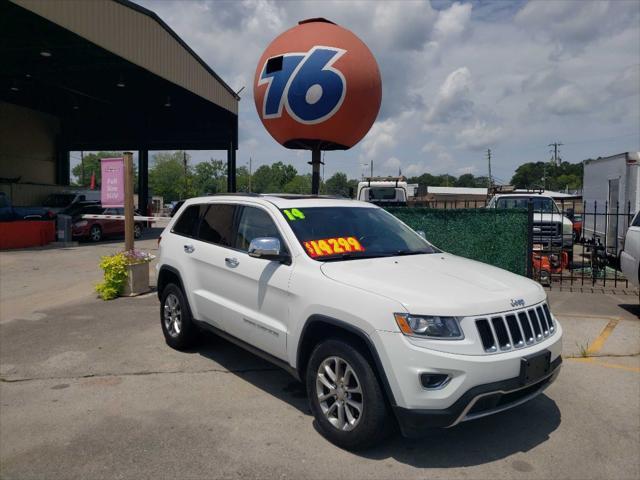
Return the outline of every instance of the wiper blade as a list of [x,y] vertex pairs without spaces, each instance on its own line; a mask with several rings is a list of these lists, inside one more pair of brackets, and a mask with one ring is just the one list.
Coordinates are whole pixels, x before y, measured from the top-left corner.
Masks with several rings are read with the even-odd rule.
[[386,257],[392,256],[384,253],[372,254],[365,254],[353,252],[351,253],[345,253],[322,259],[325,261],[353,260],[358,259],[366,259]]
[[397,256],[417,255],[422,254],[428,254],[435,253],[431,250],[398,250],[392,255]]

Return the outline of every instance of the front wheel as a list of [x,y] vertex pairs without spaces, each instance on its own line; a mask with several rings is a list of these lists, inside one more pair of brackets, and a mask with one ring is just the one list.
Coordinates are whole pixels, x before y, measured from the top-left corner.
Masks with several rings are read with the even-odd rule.
[[97,242],[101,240],[102,238],[102,230],[100,226],[98,225],[94,225],[90,228],[89,237],[92,242]]
[[183,293],[180,287],[174,284],[170,283],[164,289],[162,293],[161,300],[160,316],[162,329],[166,342],[171,347],[180,350],[191,347],[195,343],[197,331],[197,327],[193,322],[189,306]]
[[323,436],[336,445],[345,449],[354,450],[366,448],[382,440],[390,430],[390,416],[384,395],[370,363],[357,349],[342,340],[330,339],[318,345],[311,355],[306,373],[306,383],[311,409],[317,423],[318,429]]

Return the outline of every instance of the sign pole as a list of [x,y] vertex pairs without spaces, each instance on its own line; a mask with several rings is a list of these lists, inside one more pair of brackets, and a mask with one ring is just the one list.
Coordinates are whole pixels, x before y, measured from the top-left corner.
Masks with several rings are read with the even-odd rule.
[[125,200],[124,204],[125,218],[125,250],[129,251],[134,249],[134,209],[133,186],[133,182],[134,178],[133,173],[133,165],[132,152],[124,152],[124,188]]
[[319,195],[320,177],[321,153],[321,151],[319,148],[314,148],[312,151],[312,158],[311,162],[312,168],[312,195]]

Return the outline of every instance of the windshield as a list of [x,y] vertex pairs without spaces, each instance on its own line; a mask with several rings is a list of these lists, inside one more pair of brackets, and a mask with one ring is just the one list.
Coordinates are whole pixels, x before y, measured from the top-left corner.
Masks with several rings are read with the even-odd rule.
[[296,208],[280,210],[309,256],[319,261],[330,261],[403,255],[426,254],[439,251],[392,215],[382,209],[376,208],[348,207],[315,207],[311,208]]
[[394,200],[396,197],[396,189],[393,187],[376,187],[374,188],[370,188],[369,193],[369,200]]
[[65,207],[69,205],[75,199],[76,195],[74,194],[52,194],[44,201],[43,205],[49,207]]
[[496,203],[496,208],[517,209],[527,209],[529,200],[533,202],[533,211],[537,213],[560,213],[555,203],[551,198],[545,197],[500,197]]

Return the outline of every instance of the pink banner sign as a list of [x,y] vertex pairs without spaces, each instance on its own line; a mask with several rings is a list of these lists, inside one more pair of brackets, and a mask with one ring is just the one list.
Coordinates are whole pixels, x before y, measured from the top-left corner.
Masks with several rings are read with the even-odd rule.
[[103,158],[101,161],[101,202],[103,207],[124,207],[124,158]]

